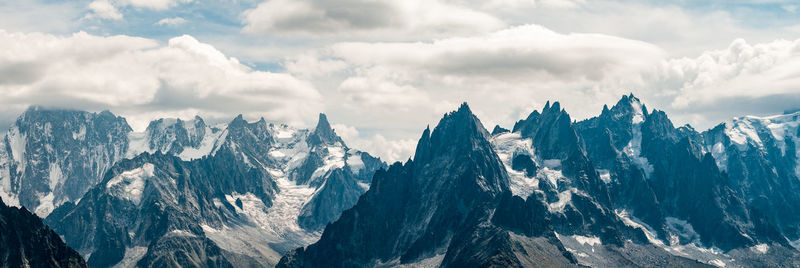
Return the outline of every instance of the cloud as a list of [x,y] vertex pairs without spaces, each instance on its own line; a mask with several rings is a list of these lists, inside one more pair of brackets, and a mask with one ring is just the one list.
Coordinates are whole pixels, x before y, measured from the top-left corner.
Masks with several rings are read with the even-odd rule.
[[354,127],[342,124],[334,124],[333,127],[338,135],[342,138],[349,147],[355,148],[369,153],[375,156],[381,157],[385,161],[390,163],[397,161],[404,161],[412,157],[416,146],[416,141],[411,139],[396,139],[392,140],[387,138],[380,134],[376,134],[366,137],[362,137],[359,131]]
[[181,17],[174,17],[172,18],[165,18],[160,20],[156,23],[157,25],[166,26],[174,26],[186,23],[186,19],[185,19]]
[[119,4],[122,6],[131,6],[137,8],[145,8],[155,10],[164,10],[176,6],[180,4],[192,2],[194,0],[119,0]]
[[422,0],[397,1],[379,0],[350,0],[333,2],[320,0],[270,0],[244,12],[244,32],[254,34],[303,36],[313,38],[324,37],[382,39],[416,39],[437,36],[448,36],[494,30],[505,26],[500,20],[490,15],[462,6],[435,0],[426,1]]
[[[482,35],[446,38],[430,42],[343,42],[334,44],[315,53],[318,58],[307,62],[333,61],[345,64],[346,68],[331,69],[331,73],[318,73],[311,78],[325,77],[328,82],[317,86],[321,88],[336,88],[336,94],[329,94],[325,97],[337,98],[329,108],[359,114],[359,127],[394,129],[399,127],[422,126],[436,122],[442,114],[456,108],[459,103],[467,101],[489,128],[494,124],[509,125],[549,100],[559,100],[569,104],[570,112],[581,117],[597,113],[603,106],[598,100],[610,102],[632,89],[628,85],[641,80],[635,77],[643,70],[653,68],[665,58],[664,51],[649,43],[600,34],[558,33],[537,25],[523,25]],[[290,73],[298,68],[289,68]]]
[[[750,45],[745,40],[737,39],[727,49],[707,51],[695,58],[684,58],[672,59],[664,62],[655,78],[655,84],[662,85],[664,91],[675,96],[670,106],[677,109],[685,109],[691,106],[703,106],[715,104],[733,99],[756,99],[772,96],[791,95],[800,96],[800,59],[800,40],[789,41],[785,40],[777,40],[772,42]],[[740,105],[737,109],[744,109]]]
[[65,37],[39,33],[11,33],[0,30],[0,51],[7,52],[0,55],[0,96],[0,106],[14,107],[18,112],[32,104],[92,110],[110,109],[114,112],[138,119],[131,123],[136,127],[143,127],[151,118],[200,113],[201,116],[228,120],[240,112],[251,118],[262,116],[269,120],[297,124],[312,122],[323,106],[320,94],[310,83],[285,73],[274,73],[254,70],[225,55],[213,47],[186,35],[173,38],[164,46],[151,39],[122,36],[100,37],[81,32]]
[[90,13],[83,17],[89,19],[96,18],[108,20],[120,20],[123,18],[123,14],[119,10],[119,8],[127,7],[131,7],[139,9],[164,10],[182,4],[191,2],[194,0],[93,0],[88,6]]
[[90,14],[87,14],[86,18],[96,18],[114,20],[119,20],[123,18],[123,16],[115,6],[111,4],[108,0],[95,0],[89,4],[88,7],[91,12]]
[[599,80],[609,73],[641,68],[647,66],[663,56],[663,50],[648,43],[601,34],[561,34],[537,25],[523,25],[480,36],[450,38],[427,43],[342,43],[332,46],[335,55],[360,66],[378,67],[382,66],[397,67],[409,67],[427,73],[431,72],[444,76],[467,77],[502,80],[524,78],[550,78],[560,80],[569,80],[582,79]]

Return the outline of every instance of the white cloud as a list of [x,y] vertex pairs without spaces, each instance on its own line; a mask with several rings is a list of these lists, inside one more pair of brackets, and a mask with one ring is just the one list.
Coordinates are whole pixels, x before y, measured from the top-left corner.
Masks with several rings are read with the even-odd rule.
[[695,58],[686,58],[672,59],[663,63],[656,78],[656,83],[663,86],[667,93],[676,95],[671,105],[675,108],[681,109],[697,105],[706,105],[736,98],[744,98],[751,99],[769,96],[792,95],[800,95],[800,59],[800,40],[791,41],[780,40],[752,45],[743,40],[735,40],[727,49],[708,51]]
[[108,0],[95,0],[88,5],[89,10],[93,13],[86,15],[87,18],[92,18],[96,17],[102,19],[119,20],[123,18],[123,16],[115,6],[111,4]]
[[296,35],[314,38],[324,37],[395,40],[427,38],[485,32],[503,27],[504,23],[492,16],[460,5],[456,5],[436,0],[415,0],[403,1],[373,0],[351,0],[334,2],[319,0],[270,0],[260,4],[255,8],[245,11],[244,16],[244,32],[256,34],[277,35]]
[[188,35],[170,39],[167,45],[161,45],[155,40],[125,36],[100,37],[81,32],[68,37],[37,33],[11,33],[0,31],[0,61],[0,103],[21,109],[32,104],[93,110],[107,109],[141,121],[131,123],[139,127],[154,117],[172,116],[196,112],[204,116],[228,120],[237,114],[242,113],[252,118],[262,116],[269,120],[298,124],[312,122],[322,109],[321,96],[312,85],[289,74],[256,71],[223,54],[212,46],[200,42]]
[[145,8],[155,10],[162,10],[170,8],[176,6],[180,4],[189,3],[194,0],[119,0],[119,5],[124,6],[130,6],[138,8]]
[[[164,10],[178,5],[192,2],[194,0],[93,0],[88,6],[90,13],[83,17],[89,19],[96,18],[110,20],[119,20],[123,18],[123,14],[119,10],[119,8],[126,7],[131,7],[141,9],[160,10]],[[158,25],[162,25],[160,20]]]
[[338,135],[343,139],[348,146],[354,148],[370,153],[371,155],[381,157],[381,159],[391,164],[396,161],[404,161],[412,157],[416,146],[416,140],[408,139],[388,139],[382,135],[377,134],[367,137],[361,137],[359,131],[354,127],[342,124],[333,124],[333,127]]
[[185,19],[181,17],[175,17],[171,18],[165,18],[160,20],[156,23],[157,25],[168,26],[173,26],[180,25],[186,23],[186,19]]
[[384,129],[419,126],[436,122],[443,113],[456,108],[459,103],[466,100],[489,128],[498,123],[508,126],[548,100],[559,100],[568,104],[569,111],[582,117],[597,113],[603,107],[599,100],[611,102],[631,90],[627,85],[637,82],[636,75],[645,69],[651,69],[663,60],[665,53],[657,47],[647,43],[600,34],[561,34],[536,25],[526,25],[477,36],[448,38],[430,42],[346,42],[334,44],[318,53],[320,61],[333,60],[347,64],[345,71],[337,70],[317,76],[337,76],[341,79],[317,87],[337,89],[336,94],[326,95],[336,99],[329,108],[357,114],[360,127]]

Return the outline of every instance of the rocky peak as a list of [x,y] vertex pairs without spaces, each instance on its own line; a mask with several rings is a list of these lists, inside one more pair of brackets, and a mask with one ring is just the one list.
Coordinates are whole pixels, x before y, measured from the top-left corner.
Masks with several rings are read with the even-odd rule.
[[561,107],[559,102],[550,103],[549,100],[540,114],[535,111],[529,115],[527,119],[517,122],[514,128],[514,132],[519,132],[524,138],[531,138],[539,156],[545,159],[564,159],[569,155],[580,149],[578,136],[573,127],[570,115]]
[[423,135],[418,144],[415,160],[420,164],[424,164],[423,159],[432,159],[440,155],[450,154],[459,151],[465,151],[485,149],[490,149],[489,138],[489,134],[478,119],[472,112],[466,103],[463,103],[457,111],[446,113],[432,133],[428,128],[424,131]]
[[313,131],[308,138],[308,142],[313,145],[320,145],[324,144],[331,145],[341,142],[343,143],[341,139],[335,132],[331,127],[326,115],[320,112],[317,125]]
[[600,117],[609,117],[615,120],[633,121],[633,123],[639,123],[645,120],[648,115],[646,106],[636,97],[632,93],[628,95],[623,95],[619,101],[609,110],[605,105]]
[[245,127],[249,124],[248,123],[247,121],[243,119],[243,115],[242,114],[239,114],[228,124],[228,128],[238,128]]
[[[398,259],[402,263],[408,263],[434,254],[450,245],[454,235],[469,231],[471,227],[487,222],[489,214],[503,192],[508,191],[508,176],[488,139],[489,134],[465,102],[455,111],[444,115],[434,129],[426,128],[419,141],[414,161],[409,161],[405,165],[395,164],[387,172],[380,171],[374,176],[373,185],[359,200],[354,208],[343,213],[339,220],[328,225],[318,243],[289,254],[278,267],[289,266],[305,263],[309,266],[321,266],[348,263],[354,266],[366,266],[376,260],[387,261]],[[382,234],[380,239],[369,234]]]
[[491,135],[493,136],[498,134],[505,133],[509,132],[509,130],[502,127],[498,125],[496,125],[493,129]]

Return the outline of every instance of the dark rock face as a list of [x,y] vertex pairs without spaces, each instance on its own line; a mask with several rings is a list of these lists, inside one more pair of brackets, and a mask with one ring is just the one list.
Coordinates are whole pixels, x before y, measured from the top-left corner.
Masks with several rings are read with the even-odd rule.
[[89,267],[80,255],[63,243],[58,235],[43,224],[40,218],[23,208],[8,207],[0,198],[0,236],[0,266],[5,267]]
[[349,169],[335,169],[328,176],[324,184],[320,186],[319,191],[303,208],[298,218],[298,222],[300,227],[311,230],[322,230],[328,223],[332,222],[338,218],[342,211],[350,208],[355,205],[358,199],[365,191],[358,183]]
[[[633,237],[635,241],[644,241],[644,234],[626,226],[612,213],[599,205],[598,201],[578,191],[572,195],[572,202],[561,210],[551,208],[543,192],[532,195],[526,199],[512,195],[506,170],[495,152],[489,134],[464,104],[458,111],[446,115],[432,132],[426,129],[419,141],[414,160],[404,164],[395,163],[386,171],[377,171],[371,189],[361,197],[355,207],[345,211],[339,219],[327,227],[319,241],[305,248],[300,248],[285,255],[277,267],[357,267],[407,264],[411,266],[474,267],[516,267],[541,265],[570,266],[579,264],[574,255],[559,241],[559,234],[600,234],[603,243],[631,248],[665,259],[665,263],[678,265],[692,261],[678,257],[670,258],[666,252],[624,244],[622,237]],[[541,144],[556,144],[546,139],[553,133],[569,133],[569,129],[554,129],[552,118],[539,118],[537,122],[551,122],[540,139]],[[564,179],[558,185],[549,187],[558,194],[557,187],[591,187]],[[565,161],[577,161],[575,156],[555,151],[558,146],[552,145],[551,155],[564,157]],[[631,261],[627,265],[645,265],[647,258]],[[573,171],[582,181],[587,180],[586,172]],[[528,135],[535,136],[539,127],[529,128]],[[621,253],[608,253],[622,259]],[[558,118],[563,115],[547,113]]]
[[20,116],[0,143],[0,180],[8,182],[0,184],[0,196],[13,205],[20,205],[30,208],[40,216],[45,217],[57,206],[62,203],[77,200],[92,186],[99,182],[105,171],[124,156],[128,143],[127,134],[132,131],[124,118],[118,117],[106,111],[100,113],[66,110],[49,110],[38,107],[31,107]]
[[122,261],[137,247],[146,247],[146,253],[137,260],[130,259],[141,267],[186,266],[224,267],[230,265],[218,247],[205,237],[201,224],[220,226],[225,222],[233,222],[240,220],[231,204],[222,202],[230,192],[252,193],[265,204],[269,204],[274,193],[271,184],[271,178],[260,169],[244,166],[235,161],[228,155],[222,154],[189,162],[182,161],[175,157],[158,153],[154,155],[143,154],[133,159],[122,161],[108,172],[105,179],[88,193],[77,205],[60,207],[47,219],[55,230],[64,235],[69,244],[90,256],[89,264],[94,267],[109,267]]
[[791,240],[800,240],[800,206],[800,173],[798,173],[798,143],[800,135],[799,130],[795,126],[800,120],[800,113],[796,112],[767,118],[758,118],[748,117],[735,119],[702,133],[706,148],[714,157],[717,164],[728,176],[727,183],[746,204],[752,210],[756,210],[781,233]]
[[492,136],[499,134],[511,132],[509,130],[501,127],[502,126],[496,125],[493,129],[491,135],[494,135]]
[[[315,267],[320,266],[347,267],[392,262],[408,263],[449,252],[446,248],[456,246],[451,241],[464,239],[475,232],[483,237],[491,232],[473,229],[480,222],[486,222],[501,193],[507,189],[507,178],[487,139],[488,133],[464,104],[459,110],[445,116],[434,131],[426,130],[419,142],[414,160],[403,165],[396,163],[386,171],[378,171],[368,192],[360,198],[355,207],[344,212],[340,219],[328,226],[319,242],[304,249],[299,249],[284,257],[279,266]],[[446,258],[448,262],[457,263],[470,262],[467,252]],[[491,254],[484,262],[494,258],[501,262],[514,262],[501,255]]]
[[727,176],[719,171],[711,155],[705,153],[701,135],[689,127],[675,128],[664,112],[655,110],[649,114],[639,100],[632,96],[624,96],[611,110],[605,109],[601,115],[576,124],[590,157],[599,169],[607,170],[615,180],[609,183],[616,208],[630,211],[633,215],[655,229],[659,236],[665,238],[675,234],[668,229],[673,228],[666,218],[684,219],[698,235],[703,245],[727,250],[755,245],[759,242],[774,242],[777,237],[763,236],[775,230],[760,230],[754,227],[755,219],[740,196],[730,187]]
[[[497,127],[491,137],[465,106],[443,118],[433,132],[426,129],[419,141],[414,160],[376,173],[370,190],[360,197],[356,205],[327,227],[318,243],[291,252],[282,258],[279,267],[353,267],[398,265],[455,267],[588,266],[650,266],[703,267],[708,265],[795,266],[800,253],[790,242],[797,239],[789,207],[797,193],[792,182],[781,181],[781,176],[795,179],[796,155],[795,138],[800,130],[788,118],[771,119],[772,127],[784,121],[786,138],[771,140],[766,129],[747,132],[759,134],[757,147],[749,137],[747,146],[731,130],[735,126],[724,126],[702,134],[687,126],[675,128],[664,112],[647,110],[634,95],[624,96],[613,108],[604,107],[600,116],[575,123],[556,101],[516,123],[511,134]],[[787,187],[772,201],[767,189]],[[773,176],[760,176],[771,169]]]
[[512,163],[512,169],[514,170],[526,172],[525,173],[526,176],[531,177],[535,176],[537,169],[536,165],[533,161],[530,156],[526,155],[518,155],[513,158]]

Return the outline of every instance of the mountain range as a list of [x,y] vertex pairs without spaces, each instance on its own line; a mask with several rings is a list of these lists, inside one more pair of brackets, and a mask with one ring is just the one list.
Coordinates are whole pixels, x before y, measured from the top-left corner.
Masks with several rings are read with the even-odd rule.
[[[443,267],[634,266],[705,267],[800,266],[800,112],[766,117],[738,117],[701,133],[688,125],[675,127],[664,111],[650,110],[636,97],[628,94],[593,118],[575,122],[558,102],[549,103],[507,128],[496,125],[490,133],[465,103],[422,132],[412,159],[388,165],[372,155],[348,147],[332,128],[323,113],[313,129],[301,129],[259,121],[249,123],[240,116],[226,124],[208,125],[199,116],[191,120],[163,119],[152,121],[144,132],[134,132],[123,118],[106,111],[98,113],[31,107],[17,119],[0,143],[0,199],[12,206],[31,208],[51,228],[92,267],[264,267]],[[20,246],[12,246],[10,252],[20,252]],[[78,266],[83,260],[68,259]]]
[[[337,218],[341,211],[352,206],[369,186],[373,172],[386,166],[380,159],[348,147],[331,127],[325,115],[321,113],[317,127],[309,130],[265,123],[265,119],[249,123],[240,116],[226,124],[208,127],[199,116],[187,122],[177,119],[161,119],[151,122],[144,133],[132,132],[125,119],[106,112],[95,114],[81,111],[53,110],[33,107],[25,112],[6,135],[1,165],[6,169],[3,174],[3,199],[34,209],[57,232],[63,236],[67,244],[81,253],[92,267],[129,266],[271,266],[288,250],[315,241],[326,224]],[[75,199],[62,188],[84,193]],[[78,164],[87,160],[92,164]]]

